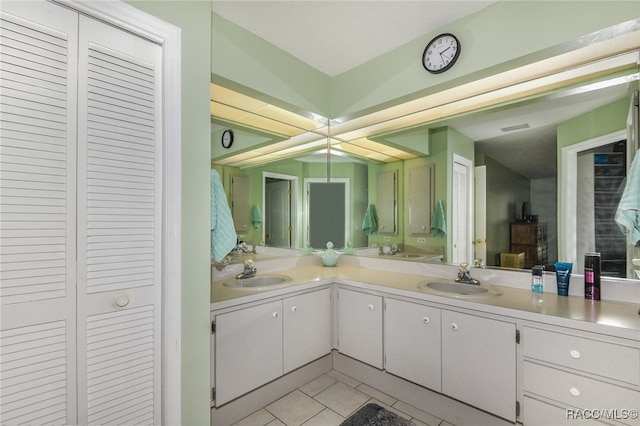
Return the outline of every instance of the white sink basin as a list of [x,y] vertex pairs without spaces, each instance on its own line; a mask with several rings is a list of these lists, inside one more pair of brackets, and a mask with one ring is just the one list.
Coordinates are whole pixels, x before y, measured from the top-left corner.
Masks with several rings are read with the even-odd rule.
[[407,258],[420,258],[425,257],[424,255],[415,253],[404,253],[400,252],[393,255],[394,257]]
[[492,297],[501,295],[502,291],[492,286],[471,284],[455,282],[430,282],[426,281],[418,284],[418,288],[434,294],[442,294],[455,297],[464,298],[473,298]]
[[263,288],[271,288],[281,286],[287,286],[292,279],[288,276],[284,275],[262,274],[254,277],[237,279],[233,278],[227,280],[223,282],[224,286],[237,289],[256,290]]

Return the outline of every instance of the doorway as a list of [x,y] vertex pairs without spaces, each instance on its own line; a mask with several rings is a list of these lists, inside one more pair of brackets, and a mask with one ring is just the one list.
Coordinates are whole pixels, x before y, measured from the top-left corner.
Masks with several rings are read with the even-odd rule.
[[297,227],[293,225],[296,219],[295,208],[295,188],[297,185],[297,177],[293,176],[263,172],[263,199],[264,221],[263,234],[262,239],[267,246],[291,248],[296,246],[294,233]]
[[452,199],[450,212],[451,222],[450,230],[452,251],[451,254],[451,262],[456,263],[467,262],[471,265],[473,260],[472,241],[473,218],[471,212],[473,183],[472,164],[471,160],[454,154],[453,156],[452,175]]

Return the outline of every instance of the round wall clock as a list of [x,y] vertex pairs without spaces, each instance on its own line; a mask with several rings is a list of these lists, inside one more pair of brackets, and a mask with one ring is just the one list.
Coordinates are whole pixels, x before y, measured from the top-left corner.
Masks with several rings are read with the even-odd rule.
[[233,142],[233,132],[230,130],[225,130],[222,135],[221,139],[221,143],[224,148],[230,148]]
[[428,71],[435,74],[444,72],[451,68],[457,60],[460,54],[461,46],[459,41],[453,34],[445,33],[437,36],[429,42],[424,51],[422,61],[424,68]]

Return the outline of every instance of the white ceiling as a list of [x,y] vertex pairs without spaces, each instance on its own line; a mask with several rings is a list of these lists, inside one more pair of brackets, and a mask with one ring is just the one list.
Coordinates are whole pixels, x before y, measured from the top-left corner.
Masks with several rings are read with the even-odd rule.
[[466,16],[474,13],[492,4],[495,0],[448,1],[423,0],[315,1],[300,0],[294,1],[246,1],[242,0],[224,1],[212,0],[212,8],[214,12],[294,56],[314,68],[332,77],[344,72]]

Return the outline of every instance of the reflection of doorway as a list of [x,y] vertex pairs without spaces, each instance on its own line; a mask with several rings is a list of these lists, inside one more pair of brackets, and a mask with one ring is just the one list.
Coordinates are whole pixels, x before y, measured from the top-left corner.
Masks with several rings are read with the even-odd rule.
[[331,241],[336,249],[345,247],[349,230],[348,226],[349,210],[349,178],[332,179],[331,183],[323,179],[308,178],[304,180],[307,194],[307,236],[306,241],[314,248],[324,249],[327,242]]
[[486,196],[487,188],[486,183],[487,167],[484,165],[475,167],[474,180],[474,196],[475,205],[473,210],[475,213],[475,237],[473,242],[474,252],[474,264],[476,259],[481,264],[487,264],[486,225]]
[[[586,231],[587,226],[584,222],[590,220],[595,221],[594,198],[595,190],[595,169],[587,180],[586,175],[579,176],[578,172],[579,158],[580,153],[599,148],[626,139],[626,131],[620,131],[564,147],[562,151],[561,210],[560,216],[562,237],[560,241],[560,256],[563,260],[574,264],[574,273],[583,273],[584,251],[596,251],[595,242],[595,224],[588,225],[590,231]],[[609,227],[612,237],[622,234],[616,225]],[[587,190],[578,186],[590,182],[593,189]],[[610,212],[606,214],[612,220],[616,208],[612,208]],[[593,171],[595,159],[591,160],[587,161]],[[602,172],[610,172],[610,167],[605,167]],[[628,147],[625,154],[629,158]],[[589,197],[586,201],[585,193]],[[613,204],[617,207],[615,200]],[[626,166],[624,170],[626,175]]]
[[577,271],[582,271],[584,267],[584,259],[581,253],[592,252],[601,253],[601,271],[603,276],[627,277],[627,259],[626,236],[620,230],[614,220],[616,210],[621,196],[627,169],[626,150],[626,139],[599,146],[590,150],[583,151],[578,154],[576,235],[577,257],[576,261]]
[[452,186],[452,200],[450,212],[451,222],[450,229],[452,253],[451,262],[456,263],[467,262],[473,265],[472,240],[472,216],[471,211],[473,186],[472,181],[473,177],[472,162],[465,158],[454,154],[453,159]]
[[295,213],[294,183],[296,178],[291,176],[263,173],[264,203],[264,218],[263,239],[267,246],[280,247],[293,247],[294,238],[293,235],[294,230],[293,223],[295,217]]

